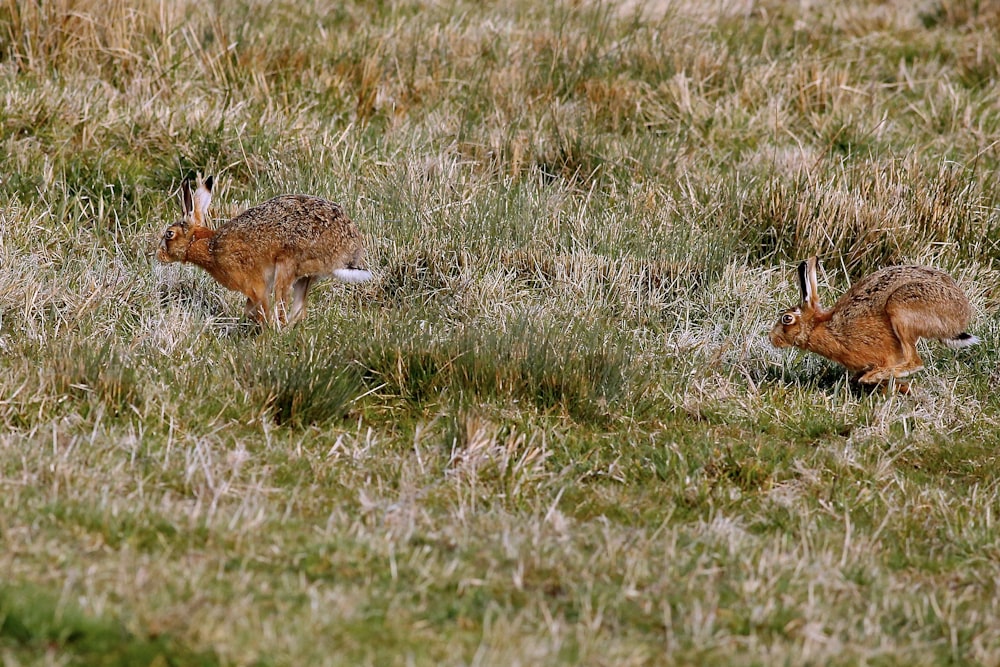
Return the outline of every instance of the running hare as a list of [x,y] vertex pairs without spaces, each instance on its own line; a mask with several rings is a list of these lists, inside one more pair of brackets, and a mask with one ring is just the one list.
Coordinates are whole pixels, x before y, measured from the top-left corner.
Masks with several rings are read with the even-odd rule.
[[920,337],[938,339],[954,349],[978,343],[978,338],[964,332],[973,312],[966,296],[949,275],[937,269],[919,266],[895,266],[882,269],[857,282],[828,310],[822,309],[817,296],[817,257],[812,257],[798,267],[802,303],[783,312],[769,334],[770,342],[778,348],[793,346],[817,353],[842,365],[853,372],[863,372],[859,379],[860,383],[878,383],[893,377],[900,378],[922,369],[924,365],[914,345]]
[[[225,287],[247,295],[246,314],[258,322],[294,322],[304,317],[308,291],[316,278],[332,275],[343,282],[362,282],[373,278],[365,266],[362,237],[339,205],[317,197],[304,195],[285,195],[276,197],[249,209],[215,229],[207,227],[213,180],[210,176],[202,182],[199,177],[196,189],[192,194],[190,180],[182,183],[181,196],[183,218],[165,229],[156,256],[161,263],[188,262],[202,267]],[[289,290],[295,294],[290,310],[286,306]],[[276,315],[272,309],[273,292]]]

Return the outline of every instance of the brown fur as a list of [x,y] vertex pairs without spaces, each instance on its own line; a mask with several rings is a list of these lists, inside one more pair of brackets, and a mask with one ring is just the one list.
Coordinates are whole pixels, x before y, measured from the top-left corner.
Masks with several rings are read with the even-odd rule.
[[816,292],[816,258],[812,257],[799,268],[802,300],[799,306],[784,311],[769,334],[772,344],[780,348],[792,345],[816,353],[841,364],[853,372],[863,373],[858,380],[863,383],[877,383],[893,377],[903,377],[924,368],[916,349],[918,338],[956,341],[969,336],[963,332],[972,317],[972,309],[965,295],[949,275],[937,269],[919,266],[895,266],[882,269],[858,282],[827,311],[820,306]]
[[[308,291],[316,278],[342,272],[352,276],[350,280],[362,281],[372,277],[365,269],[363,238],[339,205],[317,197],[304,195],[285,195],[274,198],[247,210],[215,230],[205,226],[212,182],[210,176],[193,194],[187,181],[182,187],[183,220],[169,226],[163,235],[157,255],[161,262],[186,262],[200,266],[225,287],[247,295],[246,314],[258,321],[268,322],[274,320],[271,299],[273,293],[278,322],[294,321],[304,316]],[[291,311],[285,306],[291,290],[294,298]]]

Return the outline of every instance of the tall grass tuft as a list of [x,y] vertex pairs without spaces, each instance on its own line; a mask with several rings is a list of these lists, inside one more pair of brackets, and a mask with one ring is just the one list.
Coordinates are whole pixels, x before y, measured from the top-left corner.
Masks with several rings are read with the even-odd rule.
[[970,169],[948,164],[930,171],[912,159],[865,161],[852,166],[844,166],[820,178],[803,172],[793,178],[775,177],[766,180],[741,207],[742,235],[758,261],[795,260],[816,253],[837,257],[850,270],[868,271],[887,265],[921,259],[929,262],[938,256],[979,255],[1000,244],[1000,217],[990,209],[981,176]]

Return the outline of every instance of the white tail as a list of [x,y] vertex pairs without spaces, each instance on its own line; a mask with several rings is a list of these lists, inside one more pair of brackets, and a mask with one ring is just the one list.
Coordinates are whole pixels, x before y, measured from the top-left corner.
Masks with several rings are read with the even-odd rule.
[[958,349],[972,346],[978,344],[980,341],[979,337],[963,332],[954,338],[950,339],[944,340],[945,345],[953,349]]
[[347,268],[343,269],[335,269],[331,274],[342,282],[349,283],[358,283],[365,282],[372,279],[373,275],[370,271],[362,269],[356,269]]

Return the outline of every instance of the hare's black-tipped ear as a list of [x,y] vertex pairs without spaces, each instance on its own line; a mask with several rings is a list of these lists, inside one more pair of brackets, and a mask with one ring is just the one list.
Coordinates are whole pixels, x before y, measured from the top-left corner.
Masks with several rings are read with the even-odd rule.
[[195,224],[205,227],[208,219],[208,210],[211,200],[211,189],[214,181],[210,175],[204,182],[199,179],[199,184],[193,196],[193,211],[192,218]]
[[817,309],[819,305],[817,291],[817,258],[814,256],[799,264],[798,271],[802,305]]
[[194,211],[193,198],[189,180],[185,180],[182,184],[181,188],[180,197],[183,215],[185,219]]

